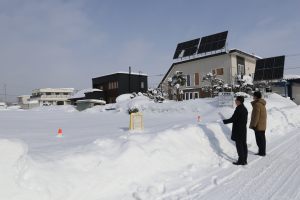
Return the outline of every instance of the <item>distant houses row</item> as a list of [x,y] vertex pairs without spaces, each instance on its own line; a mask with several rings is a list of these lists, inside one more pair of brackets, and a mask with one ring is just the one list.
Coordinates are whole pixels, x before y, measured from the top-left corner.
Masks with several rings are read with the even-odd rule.
[[[206,92],[203,88],[204,84],[202,81],[205,76],[210,73],[223,80],[227,84],[232,86],[236,85],[240,77],[247,76],[253,79],[257,62],[263,60],[257,56],[238,49],[234,49],[228,50],[225,45],[227,35],[227,31],[209,36],[209,40],[205,37],[181,43],[178,44],[173,58],[174,62],[163,77],[158,87],[168,99],[174,99],[175,93],[170,92],[170,81],[176,72],[181,72],[184,76],[186,80],[185,85],[180,85],[178,89],[179,90],[183,100],[187,100],[200,98],[208,96]],[[119,95],[126,93],[139,92],[146,92],[148,89],[148,78],[146,74],[136,73],[132,73],[130,69],[129,72],[119,72],[95,78],[92,79],[92,88],[75,92],[73,88],[42,88],[33,90],[31,95],[19,96],[19,103],[23,109],[39,106],[58,105],[65,105],[69,104],[76,105],[80,109],[90,106],[108,103],[114,103]],[[284,96],[293,99],[296,103],[300,104],[300,77],[293,76],[282,80],[272,81],[272,90]],[[283,61],[280,73],[283,74],[284,61]],[[264,75],[270,73],[265,70]]]
[[[127,93],[138,92],[146,92],[148,89],[148,79],[147,74],[123,72],[111,74],[92,79],[92,88],[76,92],[75,93],[74,88],[46,88],[36,89],[32,91],[32,95],[19,96],[19,103],[23,109],[29,109],[37,106],[60,105],[65,105],[69,104],[76,105],[80,109],[97,105],[101,105],[107,103],[114,103],[119,95]],[[211,73],[215,74],[229,84],[235,85],[237,75],[246,75],[252,77],[254,76],[256,61],[261,58],[237,49],[233,49],[226,52],[222,52],[201,57],[175,62],[171,66],[162,79],[158,87],[164,91],[168,91],[168,80],[173,76],[176,71],[180,71],[186,76],[186,84],[180,87],[184,100],[200,98],[206,95],[202,88],[203,84],[202,79],[207,73]],[[289,97],[294,100],[297,104],[300,104],[300,78],[286,77],[286,82],[274,82],[272,87],[273,91],[283,96]]]
[[40,106],[61,105],[77,105],[78,110],[82,110],[88,107],[91,107],[95,105],[102,105],[108,103],[114,103],[119,95],[127,93],[137,92],[146,92],[148,89],[148,78],[146,74],[136,73],[120,72],[112,74],[103,76],[92,79],[92,88],[79,91],[77,91],[73,88],[42,88],[33,90],[31,95],[23,95],[18,97],[18,103],[22,109],[29,109]]

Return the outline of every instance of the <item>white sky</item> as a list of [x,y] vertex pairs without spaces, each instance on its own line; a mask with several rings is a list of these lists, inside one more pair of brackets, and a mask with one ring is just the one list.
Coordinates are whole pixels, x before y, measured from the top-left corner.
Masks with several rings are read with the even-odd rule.
[[[240,1],[203,1],[189,0],[142,1],[134,0],[125,1],[67,0],[0,0],[0,100],[4,98],[4,83],[6,87],[6,91],[10,100],[14,100],[17,95],[31,94],[32,89],[46,87],[73,87],[77,89],[90,88],[92,84],[91,78],[119,71],[127,71],[130,65],[135,73],[140,71],[149,75],[149,86],[156,86],[162,77],[152,75],[164,74],[172,64],[172,59],[177,43],[227,30],[229,30],[228,43],[228,48],[236,48],[265,57],[284,55],[296,55],[286,57],[286,68],[300,67],[300,51],[299,44],[300,26],[299,1],[261,1],[257,0],[244,3]],[[286,70],[287,74],[300,74],[300,68]]]

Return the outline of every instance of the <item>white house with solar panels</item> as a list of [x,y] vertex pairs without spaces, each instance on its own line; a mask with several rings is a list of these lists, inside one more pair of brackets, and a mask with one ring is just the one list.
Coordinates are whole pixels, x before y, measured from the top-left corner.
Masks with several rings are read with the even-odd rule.
[[[237,81],[237,77],[240,77],[246,75],[257,81],[261,81],[279,79],[283,78],[284,56],[263,59],[253,54],[237,49],[228,50],[226,47],[226,42],[228,31],[227,31],[184,42],[178,44],[175,52],[173,58],[175,62],[170,67],[160,83],[158,87],[167,92],[169,88],[168,80],[173,77],[176,72],[179,71],[186,77],[186,85],[182,86],[179,88],[183,93],[183,99],[188,100],[207,96],[207,93],[201,88],[206,84],[202,81],[204,76],[209,73],[215,74],[219,78],[229,85],[235,85]],[[263,65],[259,64],[256,71],[256,61],[259,60]]]

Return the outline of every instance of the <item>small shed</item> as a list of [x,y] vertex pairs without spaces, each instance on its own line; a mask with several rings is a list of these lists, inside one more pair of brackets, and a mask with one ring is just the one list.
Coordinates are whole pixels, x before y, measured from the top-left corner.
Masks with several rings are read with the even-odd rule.
[[0,109],[6,109],[7,107],[6,103],[4,102],[0,102]]
[[69,98],[71,105],[77,105],[77,102],[80,100],[94,99],[97,100],[104,100],[104,92],[102,90],[98,89],[94,89],[88,88],[89,89],[84,89],[79,91]]
[[290,97],[296,104],[300,105],[300,76],[298,75],[285,75],[283,80],[279,82],[276,82],[272,84],[272,91],[281,95],[285,97]]
[[90,99],[84,99],[82,100],[78,100],[77,103],[77,110],[82,111],[86,109],[91,108],[98,105],[105,105],[106,103],[106,102],[102,100]]

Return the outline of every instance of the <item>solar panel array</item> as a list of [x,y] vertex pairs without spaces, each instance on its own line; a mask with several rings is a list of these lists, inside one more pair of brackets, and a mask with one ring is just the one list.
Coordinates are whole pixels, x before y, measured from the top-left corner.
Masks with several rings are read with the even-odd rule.
[[180,42],[177,46],[175,53],[173,57],[173,59],[178,59],[176,58],[190,56],[196,54],[198,46],[200,39],[201,38],[198,38],[196,39],[185,42],[181,43]]
[[284,68],[285,56],[279,56],[275,57],[271,57],[269,58],[260,59],[256,61],[256,65],[254,77],[254,81],[271,80],[278,79],[282,79],[283,77]]
[[199,48],[197,53],[199,54],[213,51],[221,49],[225,47],[227,37],[228,33],[228,31],[224,31],[226,32],[223,32],[208,36],[201,38],[201,40]]
[[178,44],[174,54],[173,59],[175,59],[194,55],[199,54],[210,52],[222,49],[225,47],[228,31],[224,31],[224,32],[219,33],[203,37],[200,42],[200,38],[184,42]]

